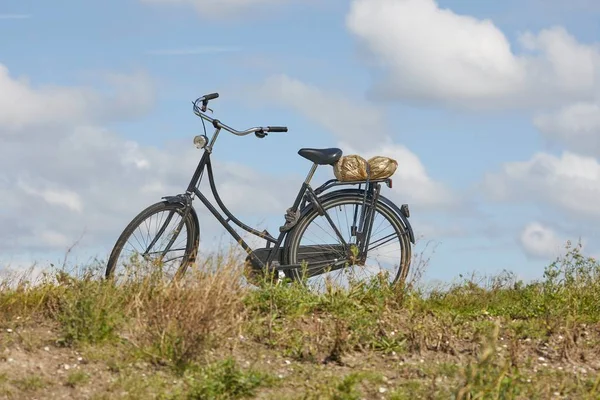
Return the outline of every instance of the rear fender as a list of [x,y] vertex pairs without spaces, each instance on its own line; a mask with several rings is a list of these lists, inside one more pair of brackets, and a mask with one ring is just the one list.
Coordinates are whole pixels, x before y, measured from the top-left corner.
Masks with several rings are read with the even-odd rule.
[[[410,240],[414,245],[415,239],[413,230],[408,218],[395,203],[380,194],[379,196],[379,200],[391,209],[398,216],[408,233]],[[349,195],[358,195],[363,196],[365,191],[360,189],[341,189],[324,194],[318,197],[319,201],[322,203],[338,197]],[[314,205],[309,202],[301,211],[301,219],[313,209]]]

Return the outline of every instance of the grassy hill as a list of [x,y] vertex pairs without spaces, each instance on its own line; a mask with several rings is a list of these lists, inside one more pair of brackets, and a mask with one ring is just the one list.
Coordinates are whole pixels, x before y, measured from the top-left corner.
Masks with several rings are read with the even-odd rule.
[[508,273],[480,281],[466,280],[425,293],[412,283],[400,288],[392,288],[381,281],[315,294],[298,285],[265,284],[256,289],[242,286],[236,261],[224,258],[215,260],[221,267],[211,274],[201,267],[189,273],[181,284],[163,284],[155,277],[119,288],[96,278],[93,269],[76,277],[60,272],[47,275],[34,285],[23,277],[5,277],[0,286],[0,398],[17,399],[152,399],[227,399],[250,398],[275,399],[477,399],[501,399],[600,398],[600,263],[581,255],[579,247],[573,247],[560,259],[548,266],[541,281],[524,284]]

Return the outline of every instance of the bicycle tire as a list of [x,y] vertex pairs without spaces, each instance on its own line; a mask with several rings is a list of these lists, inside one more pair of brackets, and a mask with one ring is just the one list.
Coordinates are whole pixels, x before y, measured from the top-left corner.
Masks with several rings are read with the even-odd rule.
[[[382,195],[376,205],[375,210],[386,217],[393,227],[398,235],[401,249],[398,267],[391,285],[396,285],[404,282],[410,269],[412,250],[408,233],[406,228],[394,210],[382,201],[381,200]],[[302,262],[298,258],[298,250],[302,236],[311,222],[315,220],[319,215],[318,210],[313,206],[300,220],[290,233],[286,245],[285,260],[286,264],[299,264]],[[362,204],[364,199],[363,194],[356,193],[352,194],[345,194],[331,198],[322,202],[323,209],[326,211],[338,206],[347,204],[356,205]],[[286,276],[292,280],[301,280],[302,277],[299,269],[287,271]]]
[[[105,278],[108,279],[113,276],[115,265],[125,245],[136,230],[148,219],[154,215],[164,211],[175,211],[178,215],[182,216],[185,205],[178,203],[170,203],[166,201],[162,201],[151,205],[144,209],[135,217],[131,221],[123,231],[117,240],[109,258],[105,272]],[[187,234],[185,251],[182,259],[182,263],[178,268],[176,274],[180,276],[184,274],[190,264],[196,261],[195,260],[199,244],[199,228],[192,212],[189,212],[186,217],[185,226]]]

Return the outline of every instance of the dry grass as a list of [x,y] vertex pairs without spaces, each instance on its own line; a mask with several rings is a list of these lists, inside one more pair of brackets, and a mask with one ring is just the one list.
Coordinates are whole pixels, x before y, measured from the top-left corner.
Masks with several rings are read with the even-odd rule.
[[223,338],[236,334],[240,329],[245,313],[242,301],[245,291],[239,284],[240,277],[236,270],[222,269],[217,273],[207,273],[200,269],[190,270],[186,280],[170,285],[164,284],[139,293],[132,305],[132,312],[135,316],[135,323],[131,332],[133,337],[137,338],[137,346],[146,348],[156,362],[167,363],[182,371],[190,363],[197,360],[206,348],[216,348]]
[[241,264],[236,257],[215,256],[189,272],[183,280],[168,284],[154,275],[140,281],[117,285],[99,279],[93,268],[76,275],[61,273],[48,274],[33,283],[22,277],[5,278],[0,287],[0,398],[66,397],[89,398],[147,398],[232,399],[245,397],[306,399],[415,398],[526,398],[599,398],[600,364],[600,264],[582,255],[579,247],[568,247],[567,255],[549,266],[540,282],[523,283],[508,273],[488,279],[469,279],[424,295],[418,288],[419,270],[427,266],[423,255],[406,287],[391,287],[382,279],[355,285],[346,290],[330,287],[323,293],[312,292],[299,284],[265,282],[255,289],[242,284]]

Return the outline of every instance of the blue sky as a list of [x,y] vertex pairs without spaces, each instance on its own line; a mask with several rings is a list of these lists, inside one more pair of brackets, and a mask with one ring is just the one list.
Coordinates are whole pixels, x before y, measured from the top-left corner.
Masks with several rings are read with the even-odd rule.
[[[221,97],[210,104],[218,118],[239,129],[260,125],[287,125],[291,131],[260,140],[221,135],[214,156],[221,164],[217,174],[227,204],[247,222],[265,224],[274,233],[310,165],[295,153],[302,147],[334,147],[396,157],[400,164],[389,197],[399,204],[409,203],[414,214],[410,221],[421,240],[414,251],[420,252],[428,240],[438,244],[426,277],[445,280],[474,271],[488,275],[507,268],[526,278],[539,277],[565,240],[583,238],[588,254],[598,254],[599,172],[600,53],[597,46],[599,6],[592,1],[530,0],[495,2],[413,0],[293,1],[130,0],[95,2],[67,0],[57,3],[26,0],[3,2],[0,8],[0,73],[0,135],[2,157],[0,179],[1,262],[24,265],[36,259],[41,265],[61,260],[68,245],[86,232],[73,257],[78,261],[109,250],[121,230],[138,211],[163,196],[183,191],[200,154],[192,147],[192,137],[201,131],[201,122],[193,115],[190,101],[204,93],[219,92]],[[202,212],[202,236],[209,244],[224,232]],[[321,168],[315,180],[319,183],[333,176],[331,168]]]

